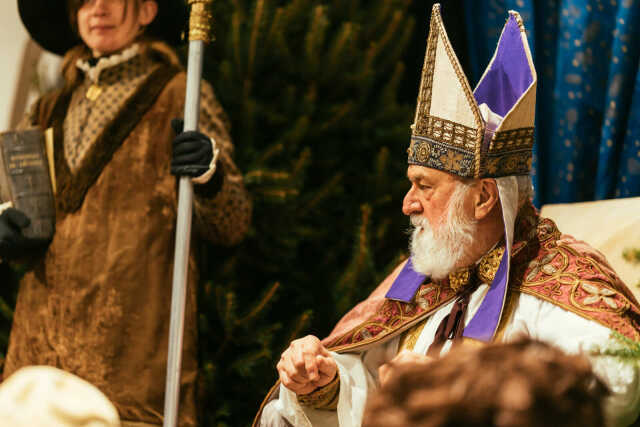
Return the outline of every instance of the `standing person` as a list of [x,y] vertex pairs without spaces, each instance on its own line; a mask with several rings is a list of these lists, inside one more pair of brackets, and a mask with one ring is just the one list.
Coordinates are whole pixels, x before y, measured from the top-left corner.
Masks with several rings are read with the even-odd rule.
[[552,220],[540,217],[532,204],[531,166],[537,77],[520,14],[510,11],[494,56],[474,92],[471,88],[452,49],[442,21],[439,4],[434,4],[419,95],[407,161],[408,190],[401,208],[413,224],[409,259],[399,265],[368,299],[348,313],[324,342],[311,335],[292,341],[276,366],[281,382],[271,390],[253,424],[263,427],[324,427],[361,425],[366,400],[389,375],[390,367],[409,361],[425,361],[443,356],[455,345],[509,342],[523,335],[554,345],[569,354],[582,353],[590,359],[594,371],[612,391],[603,404],[607,426],[628,426],[636,420],[640,411],[640,360],[637,349],[640,338],[640,304],[599,252],[570,236],[563,235]]
[[[40,98],[22,124],[54,129],[55,174],[57,181],[55,236],[20,284],[4,372],[5,377],[22,366],[35,364],[55,366],[81,377],[101,389],[116,406],[124,425],[161,425],[163,412],[177,201],[177,175],[194,176],[194,234],[220,245],[238,244],[250,226],[251,204],[239,171],[232,159],[233,150],[224,113],[209,85],[203,82],[199,128],[202,132],[173,133],[172,120],[183,116],[186,76],[170,44],[177,43],[186,17],[184,2],[173,0],[18,0],[22,20],[34,39],[48,50],[64,55],[63,70],[66,86]],[[188,287],[181,379],[180,426],[196,426],[195,389],[197,373],[196,285],[198,276],[193,250],[188,269]],[[6,259],[17,253],[33,253],[31,243],[18,232],[29,220],[22,213],[10,208],[0,216],[0,257]]]

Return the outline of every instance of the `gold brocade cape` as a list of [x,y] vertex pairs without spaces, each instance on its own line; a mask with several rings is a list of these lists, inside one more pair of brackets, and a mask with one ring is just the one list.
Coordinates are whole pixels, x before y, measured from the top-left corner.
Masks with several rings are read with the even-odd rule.
[[[622,282],[601,255],[583,243],[561,234],[552,220],[539,217],[532,205],[528,205],[520,211],[517,221],[512,252],[509,294],[523,292],[545,300],[581,316],[599,323],[635,341],[640,341],[640,306],[631,292]],[[411,304],[386,299],[375,314],[353,329],[332,340],[327,346],[334,351],[355,351],[390,338],[414,325],[436,309],[452,300],[458,294],[449,286],[437,286],[430,282],[426,282],[419,288]],[[501,325],[508,321],[509,308],[501,320]]]
[[[507,302],[494,340],[499,340],[501,331],[512,315],[512,302],[518,293],[526,293],[549,302],[608,328],[635,342],[640,342],[640,306],[633,295],[616,274],[601,254],[586,244],[566,235],[562,235],[552,220],[540,217],[532,205],[527,203],[520,211],[516,221]],[[460,291],[456,292],[449,286],[436,285],[428,281],[419,287],[413,300],[409,303],[392,300],[384,300],[375,312],[356,326],[323,342],[330,350],[342,353],[366,351],[371,346],[386,342],[421,322],[436,310],[454,299]],[[277,390],[278,383],[271,390],[259,410],[271,399]],[[260,412],[254,424],[260,419]]]

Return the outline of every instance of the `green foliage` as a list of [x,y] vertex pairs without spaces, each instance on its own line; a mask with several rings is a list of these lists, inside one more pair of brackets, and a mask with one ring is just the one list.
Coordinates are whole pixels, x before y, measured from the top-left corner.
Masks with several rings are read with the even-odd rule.
[[[623,251],[623,258],[627,261],[635,265],[636,265],[640,264],[640,249],[636,248],[628,248]],[[640,281],[635,285],[640,288]]]
[[591,350],[589,354],[616,357],[624,361],[635,363],[640,359],[640,343],[632,340],[615,331],[611,333],[610,339],[610,343],[607,348],[595,347]]
[[634,264],[640,264],[640,249],[634,248],[628,248],[623,251],[623,258],[627,261]]
[[230,118],[236,162],[245,173],[245,180],[254,200],[253,226],[249,236],[240,247],[225,250],[203,247],[207,282],[200,298],[201,360],[204,367],[203,402],[207,402],[203,425],[247,425],[257,410],[262,399],[276,378],[275,364],[290,340],[311,333],[324,337],[347,308],[366,296],[397,262],[406,247],[406,221],[400,211],[400,201],[406,186],[404,178],[412,106],[398,102],[398,91],[406,72],[401,60],[415,26],[408,14],[409,0],[290,0],[214,1],[215,39],[206,58],[205,73]]

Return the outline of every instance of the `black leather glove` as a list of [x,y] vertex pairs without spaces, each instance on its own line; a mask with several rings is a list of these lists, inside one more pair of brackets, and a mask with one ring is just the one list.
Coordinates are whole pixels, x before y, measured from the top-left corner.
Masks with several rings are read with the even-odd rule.
[[25,255],[48,244],[49,240],[27,238],[22,234],[22,230],[30,225],[31,221],[23,212],[13,208],[8,208],[0,214],[0,257],[3,259],[14,259]]
[[197,177],[208,171],[213,155],[213,151],[211,141],[207,136],[197,131],[182,132],[184,127],[184,123],[182,119],[172,119],[171,125],[176,135],[172,143],[172,152],[171,171],[172,175]]

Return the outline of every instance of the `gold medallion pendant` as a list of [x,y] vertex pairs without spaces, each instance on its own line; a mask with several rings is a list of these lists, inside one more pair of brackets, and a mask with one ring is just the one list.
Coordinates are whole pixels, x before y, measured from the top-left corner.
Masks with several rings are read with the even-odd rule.
[[88,100],[95,101],[100,96],[103,90],[100,86],[96,84],[92,84],[88,89],[85,95]]

